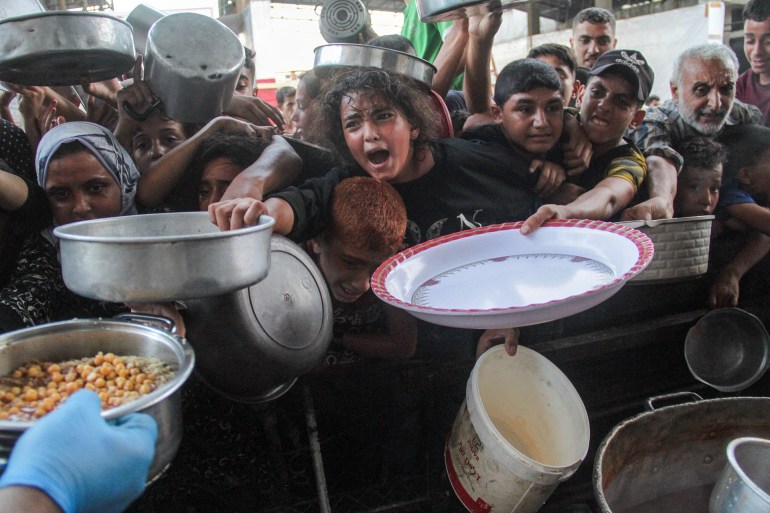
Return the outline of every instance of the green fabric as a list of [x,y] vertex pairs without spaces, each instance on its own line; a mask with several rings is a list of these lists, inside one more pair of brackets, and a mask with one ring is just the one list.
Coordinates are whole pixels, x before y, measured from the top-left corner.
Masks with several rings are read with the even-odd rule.
[[[411,0],[407,5],[404,11],[404,20],[402,28],[401,35],[407,38],[414,46],[417,56],[432,63],[433,63],[442,45],[446,31],[451,27],[452,22],[425,23],[421,21],[419,15],[416,5],[416,0]],[[452,84],[451,89],[463,90],[463,74],[459,74]]]

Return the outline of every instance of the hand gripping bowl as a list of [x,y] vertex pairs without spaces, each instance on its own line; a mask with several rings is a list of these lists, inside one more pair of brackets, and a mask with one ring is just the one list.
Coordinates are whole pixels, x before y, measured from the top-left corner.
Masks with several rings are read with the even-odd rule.
[[[157,321],[162,318],[126,315],[118,319],[102,320],[93,319],[75,320],[46,324],[11,332],[0,336],[0,375],[5,375],[20,366],[33,361],[62,361],[94,355],[99,351],[110,352],[120,356],[132,355],[158,358],[176,372],[171,380],[156,390],[129,403],[102,412],[102,417],[108,421],[136,412],[146,413],[154,418],[158,427],[155,455],[148,474],[148,481],[152,481],[160,475],[173,459],[181,442],[182,432],[181,388],[192,372],[196,360],[192,347],[183,340],[164,329],[128,320]],[[16,441],[34,422],[0,420],[0,471],[4,470],[7,459]]]
[[211,223],[206,212],[180,213],[135,215],[78,222],[58,227],[53,232],[60,241],[62,271],[66,286],[79,295],[100,300],[125,303],[169,301],[211,296],[237,290],[258,282],[267,275],[270,265],[270,235],[275,219],[261,215],[257,226],[223,232]]
[[653,245],[649,238],[639,231],[613,223],[573,219],[549,221],[530,235],[524,236],[519,233],[522,222],[500,224],[467,230],[437,238],[412,247],[385,261],[372,276],[372,290],[384,301],[428,322],[453,327],[483,329],[523,326],[550,321],[580,312],[596,305],[612,296],[630,279],[644,269],[653,257]]

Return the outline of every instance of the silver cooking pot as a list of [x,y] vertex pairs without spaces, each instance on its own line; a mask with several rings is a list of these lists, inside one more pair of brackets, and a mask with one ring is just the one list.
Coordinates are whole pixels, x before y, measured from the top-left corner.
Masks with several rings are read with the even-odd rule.
[[80,84],[83,79],[94,82],[112,79],[130,70],[134,63],[134,47],[131,28],[127,22],[106,14],[87,12],[56,11],[7,18],[0,21],[0,80],[17,84],[49,86]]
[[463,18],[467,18],[491,12],[499,11],[530,3],[529,0],[417,0],[417,8],[421,21],[426,22],[432,22],[445,21]]
[[315,49],[314,71],[321,77],[327,76],[335,70],[347,66],[380,68],[385,70],[402,74],[424,83],[430,86],[437,69],[429,62],[406,53],[390,49],[367,45],[347,43],[338,43],[320,46]]
[[144,77],[151,89],[163,102],[165,113],[173,119],[188,123],[199,123],[206,122],[221,114],[231,101],[245,58],[244,48],[237,36],[221,22],[202,14],[183,12],[166,15],[153,24],[147,36]]
[[[186,342],[165,329],[135,322],[129,320],[162,322],[162,318],[137,315],[127,315],[111,320],[74,320],[41,325],[8,333],[0,337],[0,375],[6,375],[16,368],[34,361],[62,361],[96,355],[100,351],[123,355],[132,355],[158,358],[176,371],[174,377],[159,389],[134,401],[102,412],[102,417],[107,420],[113,420],[135,412],[146,413],[155,419],[158,429],[155,453],[148,475],[149,482],[159,476],[175,456],[182,438],[181,388],[192,372],[195,360],[194,350]],[[0,470],[4,470],[7,460],[17,440],[35,422],[21,422],[0,420]]]
[[184,314],[188,340],[195,348],[198,359],[197,371],[203,380],[224,396],[241,402],[257,403],[276,399],[289,390],[299,376],[317,365],[325,353],[331,339],[333,322],[331,299],[322,274],[310,257],[302,248],[280,235],[273,235],[271,241],[271,270],[267,277],[258,284],[227,294],[187,301],[187,310]]
[[270,231],[275,221],[271,217],[261,216],[256,226],[222,232],[211,222],[206,212],[181,212],[177,213],[147,214],[98,219],[67,224],[56,228],[53,233],[59,239],[63,279],[68,288],[79,295],[105,301],[135,303],[170,301],[225,293],[256,283],[268,273],[270,267],[269,252]]
[[682,511],[682,505],[687,504],[687,512],[708,513],[710,495],[727,461],[726,448],[729,442],[735,438],[748,436],[764,438],[770,437],[770,398],[729,398],[702,400],[695,394],[690,394],[696,401],[655,409],[628,419],[617,426],[607,435],[597,450],[594,467],[593,486],[599,508],[602,513],[629,511],[651,512]]
[[147,36],[152,25],[167,14],[150,6],[145,4],[139,4],[126,16],[126,21],[131,25],[136,52],[144,55],[146,51]]

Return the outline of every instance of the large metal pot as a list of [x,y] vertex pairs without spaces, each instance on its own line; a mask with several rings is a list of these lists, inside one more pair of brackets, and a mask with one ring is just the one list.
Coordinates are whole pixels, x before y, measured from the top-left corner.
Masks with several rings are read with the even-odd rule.
[[422,22],[437,22],[470,17],[511,8],[529,3],[529,0],[416,0],[418,12]]
[[185,319],[188,340],[195,347],[199,363],[196,371],[211,387],[229,398],[243,402],[258,403],[276,399],[291,388],[298,376],[311,369],[319,363],[325,353],[331,339],[333,322],[331,299],[321,272],[303,249],[280,235],[273,235],[271,242],[271,270],[267,277],[256,285],[224,295],[188,301]]
[[593,482],[597,503],[602,513],[682,511],[682,504],[688,505],[686,511],[696,513],[708,513],[710,495],[726,463],[726,446],[735,438],[748,436],[766,438],[770,437],[770,398],[747,397],[704,400],[669,406],[640,414],[619,424],[604,439],[596,453]]
[[126,21],[131,25],[136,52],[144,55],[146,51],[147,36],[152,25],[167,14],[145,4],[140,3],[126,16]]
[[[102,412],[102,417],[110,421],[135,412],[150,414],[158,424],[158,438],[156,444],[155,455],[147,477],[150,481],[159,476],[175,456],[182,438],[181,388],[192,372],[196,356],[188,343],[163,329],[122,319],[104,320],[69,320],[67,321],[47,324],[8,333],[0,337],[0,375],[8,374],[16,368],[32,361],[63,361],[95,355],[99,351],[112,352],[118,355],[130,355],[154,357],[169,365],[175,372],[174,378],[161,388],[132,402]],[[17,422],[4,420],[0,422],[0,469],[4,469],[13,446],[24,431],[32,426],[34,422]]]
[[127,22],[106,14],[87,12],[56,11],[7,18],[0,21],[0,80],[17,84],[49,86],[80,84],[84,79],[93,82],[114,78],[130,70],[134,63],[134,47],[131,28]]
[[327,76],[335,70],[345,66],[368,67],[374,67],[402,74],[424,83],[430,86],[437,69],[429,62],[406,53],[390,49],[360,44],[339,43],[319,46],[315,50],[314,71],[321,77]]
[[150,29],[147,38],[145,61],[145,80],[153,91],[163,102],[165,114],[179,121],[191,123],[206,122],[221,114],[231,101],[245,58],[244,48],[237,36],[221,22],[201,14],[184,12],[169,14],[155,22]]
[[79,295],[100,300],[126,303],[168,301],[215,295],[239,289],[257,282],[266,276],[270,267],[269,241],[274,219],[263,215],[256,226],[230,231],[221,231],[209,220],[206,212],[187,212],[183,213],[151,214],[99,219],[68,224],[56,228],[53,233],[59,238],[63,278],[67,287]]

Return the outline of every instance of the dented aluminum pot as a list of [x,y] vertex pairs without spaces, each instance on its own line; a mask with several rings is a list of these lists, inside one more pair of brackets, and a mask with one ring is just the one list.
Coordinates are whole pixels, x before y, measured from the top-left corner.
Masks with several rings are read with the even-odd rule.
[[729,442],[738,437],[770,438],[770,398],[758,397],[736,397],[702,400],[694,394],[696,401],[667,406],[640,414],[617,425],[605,438],[597,450],[594,467],[593,484],[598,507],[602,513],[682,511],[682,504],[687,504],[689,513],[708,513],[710,495],[727,462],[726,449]]
[[227,294],[187,301],[184,315],[188,339],[195,349],[198,357],[197,372],[206,383],[223,395],[234,400],[249,403],[259,403],[276,399],[289,390],[299,376],[316,366],[324,356],[332,337],[333,320],[331,298],[322,274],[309,255],[300,247],[284,237],[273,234],[271,241],[271,268],[267,277],[255,285]]

